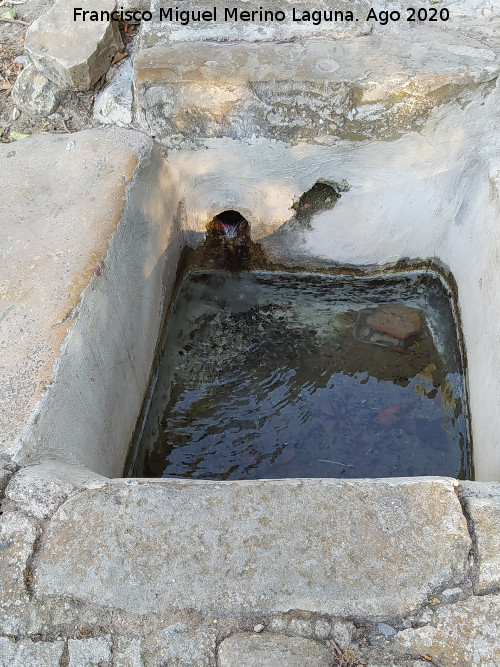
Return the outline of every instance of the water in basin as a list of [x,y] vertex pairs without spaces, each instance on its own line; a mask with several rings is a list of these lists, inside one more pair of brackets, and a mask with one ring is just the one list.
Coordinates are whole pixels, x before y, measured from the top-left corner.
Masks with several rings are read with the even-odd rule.
[[[191,271],[180,284],[171,313],[132,471],[133,476],[222,480],[297,477],[375,477],[432,475],[469,478],[466,408],[462,367],[452,311],[441,281],[433,273],[417,272],[375,278],[257,271],[234,274],[224,271]],[[417,309],[421,330],[402,341],[371,326],[374,311],[390,304]]]

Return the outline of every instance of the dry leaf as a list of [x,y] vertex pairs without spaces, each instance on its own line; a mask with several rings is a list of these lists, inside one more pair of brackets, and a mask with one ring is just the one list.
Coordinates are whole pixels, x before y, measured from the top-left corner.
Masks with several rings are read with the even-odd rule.
[[121,53],[119,53],[115,55],[111,64],[111,66],[113,66],[118,63],[122,60],[128,57],[129,54],[125,52]]

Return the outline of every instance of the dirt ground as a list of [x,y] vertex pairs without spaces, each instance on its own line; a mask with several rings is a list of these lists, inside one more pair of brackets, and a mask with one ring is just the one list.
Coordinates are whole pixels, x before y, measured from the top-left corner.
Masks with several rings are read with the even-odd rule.
[[[54,4],[54,0],[0,0],[0,17],[11,11],[15,11],[15,20],[24,24],[0,21],[0,136],[0,142],[12,141],[11,132],[18,132],[31,135],[41,133],[70,133],[99,125],[92,117],[94,101],[105,81],[100,81],[89,91],[82,92],[68,91],[56,112],[47,118],[42,118],[16,108],[10,94],[13,85],[24,66],[23,60],[29,62],[24,53],[24,38],[29,25]],[[127,52],[131,51],[136,31],[136,26],[120,26],[124,45]]]

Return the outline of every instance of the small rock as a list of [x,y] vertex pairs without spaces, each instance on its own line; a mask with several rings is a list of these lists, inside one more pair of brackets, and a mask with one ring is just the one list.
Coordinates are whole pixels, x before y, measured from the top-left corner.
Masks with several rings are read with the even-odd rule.
[[310,620],[305,620],[296,618],[292,618],[288,626],[288,630],[293,634],[304,637],[310,637],[312,634],[312,624]]
[[449,603],[458,601],[463,595],[462,589],[458,587],[455,588],[443,590],[441,594],[441,598],[444,603]]
[[73,150],[76,146],[76,142],[73,140],[69,140],[66,146],[66,150],[69,151]]
[[14,107],[12,111],[12,118],[14,121],[18,119],[20,117],[21,113],[17,107]]
[[383,623],[379,623],[378,625],[378,629],[381,634],[387,637],[391,637],[396,635],[397,634],[397,630],[393,627],[387,624]]
[[367,324],[373,329],[381,333],[389,335],[399,339],[404,340],[419,333],[422,327],[421,320],[421,315],[418,309],[409,307],[399,304],[384,304],[377,307],[367,318]]
[[61,90],[33,67],[30,66],[23,69],[12,88],[11,95],[12,99],[18,106],[32,114],[43,117],[47,117],[55,111],[59,105],[63,95]]
[[418,620],[423,623],[429,623],[433,620],[434,613],[430,608],[426,608],[421,614]]
[[352,641],[353,636],[356,630],[355,625],[351,622],[345,622],[337,621],[332,624],[330,634],[331,638],[335,641],[342,650],[348,649]]
[[14,60],[14,62],[22,65],[26,65],[29,61],[28,57],[24,55],[20,55],[22,56],[17,56]]
[[288,621],[285,617],[281,616],[277,616],[272,619],[270,623],[270,630],[277,633],[283,632],[288,627]]
[[254,626],[253,630],[255,633],[259,633],[263,631],[265,626],[261,623]]
[[318,619],[316,622],[314,632],[317,637],[321,639],[325,639],[329,636],[331,628],[330,623],[324,619]]

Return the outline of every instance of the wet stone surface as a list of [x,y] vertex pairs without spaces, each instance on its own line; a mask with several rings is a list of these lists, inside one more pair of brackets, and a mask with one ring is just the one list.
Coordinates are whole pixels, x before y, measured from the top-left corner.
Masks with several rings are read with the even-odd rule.
[[[179,288],[164,345],[158,377],[134,472],[136,476],[186,477],[217,480],[298,477],[380,477],[442,474],[462,478],[468,476],[465,416],[459,355],[450,308],[438,279],[422,274],[374,279],[257,272],[232,275],[219,271],[191,272]],[[360,314],[371,313],[360,322]]]

